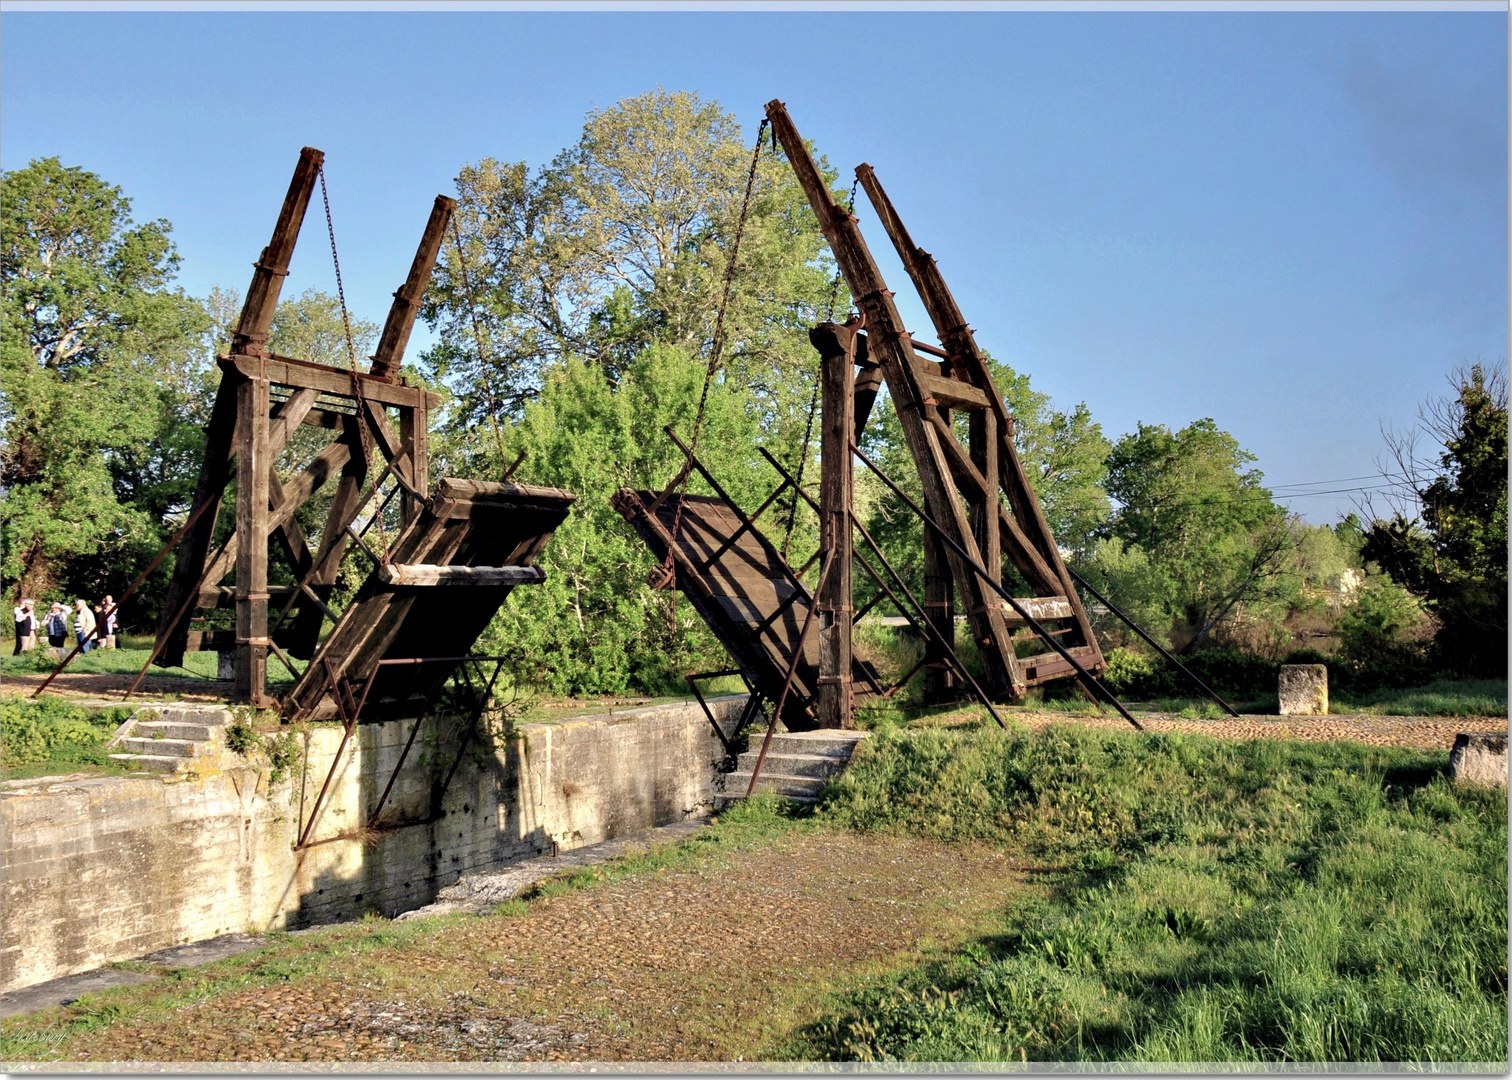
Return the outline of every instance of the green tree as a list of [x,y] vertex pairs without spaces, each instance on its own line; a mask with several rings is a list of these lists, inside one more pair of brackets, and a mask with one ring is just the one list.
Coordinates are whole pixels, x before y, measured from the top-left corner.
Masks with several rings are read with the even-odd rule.
[[[1441,624],[1436,639],[1441,666],[1462,674],[1505,674],[1507,667],[1507,394],[1505,371],[1476,364],[1450,374],[1453,395],[1428,402],[1420,415],[1420,427],[1405,436],[1388,435],[1388,449],[1395,464],[1387,476],[1413,493],[1421,506],[1421,518],[1410,518],[1401,510],[1388,519],[1376,518],[1365,534],[1364,553],[1395,580],[1422,598]],[[1416,452],[1417,438],[1424,434],[1443,447],[1433,463],[1422,463]]]
[[[733,116],[697,95],[657,89],[589,114],[578,142],[533,174],[528,165],[487,159],[464,167],[458,178],[461,257],[453,244],[445,247],[424,313],[442,338],[424,357],[431,374],[457,391],[449,430],[476,433],[453,452],[483,464],[498,456],[499,431],[542,389],[544,373],[565,357],[578,357],[602,369],[611,388],[650,344],[671,345],[692,356],[708,356],[742,203],[752,151]],[[767,439],[791,449],[800,440],[815,364],[807,328],[828,314],[834,265],[804,195],[780,154],[765,148],[758,168],[725,323],[722,358],[733,378],[749,387]]]
[[[572,357],[546,370],[540,395],[503,433],[508,454],[528,453],[515,479],[569,489],[579,497],[542,557],[546,583],[514,591],[479,647],[510,657],[515,680],[559,693],[583,694],[680,689],[677,672],[718,662],[722,652],[686,600],[650,589],[645,579],[656,563],[646,546],[610,504],[610,496],[621,486],[660,491],[681,462],[669,449],[662,426],[690,429],[703,377],[703,364],[675,346],[652,345],[626,366],[612,385],[603,368]],[[737,501],[750,508],[776,484],[752,450],[759,435],[748,389],[726,377],[710,386],[700,457]],[[710,493],[695,477],[690,493]]]
[[61,589],[93,595],[123,585],[123,568],[133,565],[161,542],[163,517],[183,509],[197,469],[199,436],[196,423],[209,363],[205,348],[210,322],[202,304],[170,285],[178,263],[167,221],[133,222],[128,197],[97,176],[49,157],[4,174],[0,262],[3,328],[0,332],[0,422],[5,430],[0,475],[5,491],[0,577],[17,592],[47,596]]
[[1107,586],[1115,603],[1125,599],[1148,620],[1147,630],[1168,632],[1186,653],[1243,608],[1280,616],[1300,587],[1290,557],[1294,549],[1285,511],[1274,503],[1259,470],[1246,467],[1256,459],[1210,419],[1202,419],[1174,433],[1163,425],[1142,425],[1116,442],[1107,460],[1107,491],[1118,505],[1106,528],[1106,541],[1091,555],[1090,570]]

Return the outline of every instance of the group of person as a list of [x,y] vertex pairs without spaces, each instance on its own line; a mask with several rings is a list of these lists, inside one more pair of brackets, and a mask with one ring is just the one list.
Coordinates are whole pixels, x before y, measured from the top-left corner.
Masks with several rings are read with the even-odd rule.
[[63,603],[53,602],[46,614],[38,615],[35,599],[24,598],[13,609],[15,628],[14,656],[35,648],[39,634],[45,634],[50,648],[56,650],[65,648],[71,636],[84,653],[99,647],[116,649],[116,633],[119,615],[112,596],[105,596],[101,602],[93,606],[81,598],[75,600],[71,609]]

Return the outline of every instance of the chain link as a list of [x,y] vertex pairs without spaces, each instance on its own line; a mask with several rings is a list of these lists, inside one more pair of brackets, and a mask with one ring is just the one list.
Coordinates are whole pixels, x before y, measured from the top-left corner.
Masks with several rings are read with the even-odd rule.
[[[349,369],[357,411],[356,424],[363,453],[364,469],[371,468],[374,450],[368,415],[371,408],[364,397],[360,375],[357,371],[354,342],[349,314],[344,295],[344,289],[323,163],[319,171],[323,201],[345,335]],[[380,503],[377,513],[377,521],[383,553],[382,561],[387,561],[389,547]]]
[[[710,355],[695,417],[695,423],[689,447],[690,457],[696,453],[706,410],[707,399],[712,380],[719,367],[723,347],[725,319],[734,281],[740,244],[746,224],[765,132],[770,120],[763,118],[758,129],[747,178],[743,200],[724,278],[722,296],[717,315]],[[669,549],[661,571],[669,589],[673,590],[671,610],[672,634],[676,633],[675,549],[680,533],[685,498],[692,471],[690,467],[684,474],[675,513]]]

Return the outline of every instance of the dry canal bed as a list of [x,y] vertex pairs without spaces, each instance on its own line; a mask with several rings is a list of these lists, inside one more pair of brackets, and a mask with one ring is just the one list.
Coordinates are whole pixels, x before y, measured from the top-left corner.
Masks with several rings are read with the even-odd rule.
[[284,938],[265,950],[167,980],[117,990],[4,1024],[9,1059],[120,1061],[249,1061],[724,1060],[769,1058],[791,1030],[816,1016],[823,996],[849,982],[918,960],[995,927],[1004,906],[1033,887],[1029,871],[1000,849],[797,827],[735,841],[735,849],[692,841],[707,850],[666,869],[641,871],[480,916],[350,924]]

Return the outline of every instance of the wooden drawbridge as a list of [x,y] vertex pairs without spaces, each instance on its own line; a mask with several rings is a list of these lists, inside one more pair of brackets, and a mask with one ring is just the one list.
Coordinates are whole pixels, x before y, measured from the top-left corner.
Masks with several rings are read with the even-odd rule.
[[[812,635],[797,646],[814,602],[813,594],[773,545],[706,472],[718,496],[679,495],[622,489],[611,498],[614,506],[632,525],[658,560],[665,562],[669,550],[673,553],[677,585],[735,662],[748,685],[768,701],[779,701],[790,664],[798,657],[781,718],[790,732],[818,727],[813,708],[821,681],[819,644]],[[855,658],[851,678],[861,698],[886,693],[871,663]],[[788,485],[785,480],[761,508],[772,505]]]

